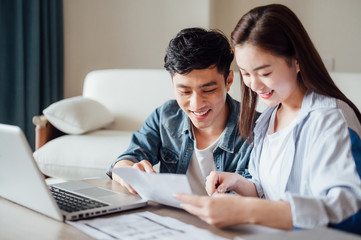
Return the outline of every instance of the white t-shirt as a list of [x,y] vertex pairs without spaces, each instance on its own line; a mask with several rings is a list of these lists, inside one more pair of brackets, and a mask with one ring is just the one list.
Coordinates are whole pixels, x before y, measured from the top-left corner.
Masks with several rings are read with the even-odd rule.
[[274,132],[274,126],[275,116],[277,111],[277,107],[272,114],[266,136],[263,141],[262,151],[260,161],[259,170],[259,174],[260,182],[262,186],[266,199],[272,200],[276,201],[281,199],[283,193],[280,188],[280,174],[283,170],[283,165],[286,161],[290,161],[291,157],[290,151],[292,142],[288,140],[291,138],[292,130],[296,123],[296,117],[289,125],[277,132]]
[[217,145],[222,135],[221,134],[218,139],[206,148],[201,150],[197,149],[196,141],[194,141],[194,151],[191,158],[186,175],[190,184],[193,193],[199,195],[207,195],[205,188],[206,177],[215,169],[214,163],[213,152]]

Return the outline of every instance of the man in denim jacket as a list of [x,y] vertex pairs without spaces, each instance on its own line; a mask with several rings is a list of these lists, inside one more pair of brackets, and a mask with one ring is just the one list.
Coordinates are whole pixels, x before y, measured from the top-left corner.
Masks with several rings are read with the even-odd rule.
[[165,67],[171,74],[176,100],[170,100],[155,110],[147,119],[142,128],[134,133],[129,148],[121,155],[114,162],[107,173],[110,177],[119,182],[131,192],[136,193],[133,189],[118,176],[111,173],[112,168],[125,167],[133,167],[148,172],[155,172],[153,166],[160,162],[160,173],[169,173],[186,174],[189,180],[193,192],[201,195],[206,194],[205,187],[205,180],[211,171],[222,171],[235,172],[247,176],[247,170],[251,147],[245,140],[240,137],[238,130],[239,102],[231,98],[228,93],[233,82],[233,73],[230,69],[230,65],[233,59],[233,53],[226,37],[218,31],[209,31],[198,28],[189,28],[179,32],[175,38],[170,41],[165,58]]

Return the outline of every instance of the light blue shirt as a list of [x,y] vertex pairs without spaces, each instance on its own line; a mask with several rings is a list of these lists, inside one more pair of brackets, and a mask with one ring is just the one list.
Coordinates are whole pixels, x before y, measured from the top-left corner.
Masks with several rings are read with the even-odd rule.
[[[293,221],[293,225],[298,228],[312,228],[316,226],[323,226],[331,224],[335,227],[354,229],[346,229],[354,232],[361,231],[361,225],[359,225],[361,219],[361,182],[360,178],[361,170],[361,126],[353,110],[344,102],[309,91],[304,97],[301,109],[297,118],[297,122],[292,131],[290,155],[283,165],[281,172],[274,172],[273,174],[280,175],[281,199],[290,202]],[[268,128],[270,117],[274,108],[269,108],[262,113],[257,122],[254,131],[254,149],[251,155],[249,170],[260,197],[264,197],[262,186],[259,179],[259,162],[261,154],[263,140]],[[335,225],[345,220],[352,219],[359,222]]]

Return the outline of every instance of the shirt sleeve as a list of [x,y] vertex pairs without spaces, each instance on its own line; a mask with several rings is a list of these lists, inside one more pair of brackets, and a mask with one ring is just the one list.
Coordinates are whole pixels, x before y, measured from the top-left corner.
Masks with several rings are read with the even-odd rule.
[[321,111],[310,116],[303,128],[309,130],[301,132],[299,136],[295,161],[303,161],[302,168],[294,171],[301,174],[299,186],[299,191],[303,194],[296,194],[291,192],[286,192],[283,200],[288,201],[291,206],[293,221],[293,226],[301,228],[310,228],[339,222],[356,213],[361,207],[361,184],[351,150],[351,142],[348,127],[343,117],[342,113],[338,110],[332,111]]
[[134,162],[135,163],[140,161],[144,159],[149,161],[153,165],[158,164],[158,150],[161,144],[161,140],[159,131],[160,119],[159,115],[160,108],[158,108],[147,118],[141,129],[133,133],[130,144],[127,150],[118,157],[111,165],[106,173],[111,179],[111,172],[115,164],[120,161],[126,159]]
[[250,181],[254,183],[257,191],[257,193],[260,198],[264,198],[264,194],[263,189],[261,185],[258,177],[258,173],[256,169],[255,163],[256,159],[256,151],[258,151],[256,147],[256,145],[253,149],[251,153],[249,164],[249,172],[252,177],[250,180]]

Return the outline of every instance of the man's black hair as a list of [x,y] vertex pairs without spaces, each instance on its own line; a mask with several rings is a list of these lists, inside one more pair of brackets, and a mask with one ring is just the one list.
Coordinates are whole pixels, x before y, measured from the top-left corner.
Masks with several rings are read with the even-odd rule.
[[175,73],[182,74],[186,74],[196,69],[206,69],[212,67],[216,67],[219,73],[223,74],[226,80],[229,73],[231,63],[233,59],[234,55],[229,42],[225,35],[218,30],[207,30],[200,28],[187,28],[180,31],[170,42],[164,59],[165,62],[164,66],[169,73],[173,76]]

